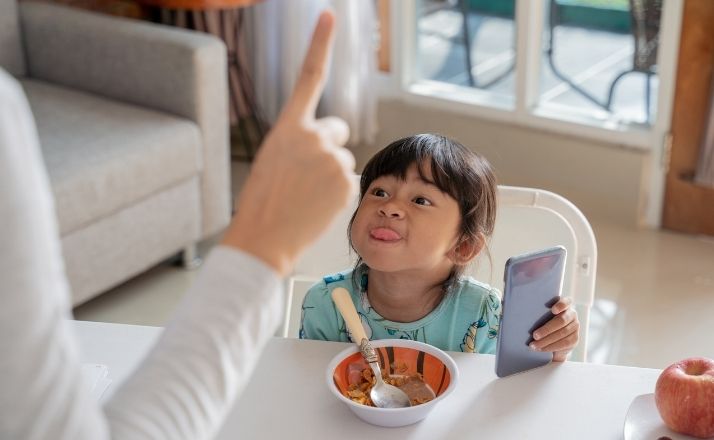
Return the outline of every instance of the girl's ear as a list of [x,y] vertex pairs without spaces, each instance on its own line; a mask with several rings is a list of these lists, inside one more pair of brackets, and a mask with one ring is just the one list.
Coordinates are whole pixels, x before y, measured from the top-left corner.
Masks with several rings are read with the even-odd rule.
[[449,257],[455,265],[466,265],[480,253],[485,244],[485,236],[481,233],[479,233],[475,236],[461,238],[461,239],[457,244],[449,253]]

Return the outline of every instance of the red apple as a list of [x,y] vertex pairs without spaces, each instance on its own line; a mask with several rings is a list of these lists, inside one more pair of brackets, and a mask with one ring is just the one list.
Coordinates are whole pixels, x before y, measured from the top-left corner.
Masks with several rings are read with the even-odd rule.
[[674,431],[700,438],[714,438],[714,360],[699,357],[685,359],[669,366],[662,372],[657,381],[655,389],[655,400],[657,408],[665,424]]

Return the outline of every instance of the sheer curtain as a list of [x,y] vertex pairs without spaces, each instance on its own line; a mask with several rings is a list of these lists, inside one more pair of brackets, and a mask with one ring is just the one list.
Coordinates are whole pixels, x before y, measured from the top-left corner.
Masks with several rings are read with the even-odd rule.
[[714,187],[714,74],[710,83],[710,99],[708,116],[705,124],[704,135],[702,141],[697,169],[695,176],[695,182],[704,185]]
[[253,74],[257,102],[268,121],[274,122],[282,105],[289,95],[296,80],[311,34],[319,13],[327,7],[332,7],[336,14],[338,30],[333,51],[330,74],[318,113],[339,116],[349,124],[351,130],[350,145],[373,142],[376,131],[376,88],[374,83],[376,58],[376,20],[373,1],[369,0],[268,0],[251,9],[250,19],[253,59]]

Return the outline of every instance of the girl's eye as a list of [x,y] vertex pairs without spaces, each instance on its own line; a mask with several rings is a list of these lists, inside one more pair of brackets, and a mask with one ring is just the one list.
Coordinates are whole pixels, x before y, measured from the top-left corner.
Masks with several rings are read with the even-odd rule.
[[375,188],[372,192],[372,194],[378,197],[386,197],[388,194],[383,189],[379,188]]
[[423,197],[417,197],[413,200],[416,204],[420,205],[429,206],[433,204],[427,199]]

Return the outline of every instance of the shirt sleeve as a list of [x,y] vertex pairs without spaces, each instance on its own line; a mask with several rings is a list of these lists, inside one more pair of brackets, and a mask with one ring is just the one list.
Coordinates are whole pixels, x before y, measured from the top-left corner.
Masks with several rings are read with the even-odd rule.
[[302,309],[300,335],[300,339],[307,339],[331,341],[342,341],[337,312],[326,284],[323,280],[309,289],[303,301]]
[[108,439],[107,424],[101,410],[82,381],[77,345],[66,320],[71,317],[68,285],[65,277],[57,223],[47,175],[44,169],[36,131],[29,106],[20,86],[13,78],[0,69],[0,189],[0,217],[2,221],[0,232],[0,356],[0,439]]
[[502,312],[501,309],[501,298],[498,290],[493,287],[483,299],[480,316],[477,322],[484,327],[479,329],[476,344],[476,352],[484,354],[496,354],[497,342]]
[[18,83],[0,69],[0,216],[0,283],[0,439],[104,440],[109,439],[204,439],[213,436],[253,369],[262,349],[277,327],[283,312],[282,282],[276,273],[254,257],[231,248],[219,246],[213,250],[171,323],[137,370],[117,391],[104,408],[96,401],[83,381],[77,346],[68,322],[71,317],[69,289],[65,275],[54,206],[29,106]]
[[113,438],[192,439],[208,438],[213,435],[250,375],[264,346],[273,334],[280,322],[284,305],[281,280],[270,268],[252,256],[224,246],[217,246],[209,256],[197,280],[155,347],[137,370],[114,395],[106,407]]

